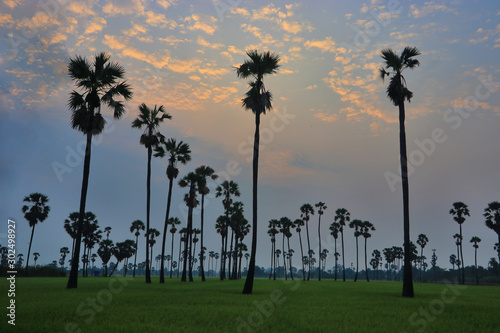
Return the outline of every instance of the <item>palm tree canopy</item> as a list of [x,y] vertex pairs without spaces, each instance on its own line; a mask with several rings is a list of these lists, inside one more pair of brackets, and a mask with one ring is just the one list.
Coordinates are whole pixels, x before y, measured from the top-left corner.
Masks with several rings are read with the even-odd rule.
[[130,231],[131,233],[135,232],[138,233],[142,230],[143,232],[145,229],[145,223],[140,220],[137,220],[133,221],[130,227]]
[[308,221],[310,217],[309,215],[314,215],[314,209],[311,204],[303,204],[300,208],[301,213],[301,217],[303,220],[307,222]]
[[465,216],[470,216],[468,206],[462,202],[455,202],[454,204],[453,202],[453,207],[450,211],[449,213],[454,216],[454,219],[457,223],[462,224],[465,222]]
[[199,176],[197,187],[198,187],[198,192],[203,195],[207,195],[210,191],[208,187],[207,186],[207,178],[214,180],[218,179],[218,175],[215,174],[215,170],[209,166],[203,165],[201,166],[200,166],[195,169],[195,173]]
[[495,201],[490,203],[489,203],[487,208],[485,210],[484,216],[486,219],[485,223],[487,227],[493,230],[499,235],[500,235],[500,202]]
[[47,205],[49,201],[48,196],[37,192],[35,192],[24,198],[23,201],[27,203],[27,205],[23,205],[21,210],[24,214],[24,216],[29,223],[29,226],[32,227],[39,222],[43,222],[47,218],[50,211],[50,206]]
[[147,148],[154,147],[158,146],[162,137],[163,137],[158,131],[157,129],[162,122],[166,119],[172,119],[171,115],[165,112],[163,106],[157,107],[156,104],[152,110],[143,102],[139,107],[140,114],[132,123],[132,127],[140,129],[144,126],[145,128],[144,133],[141,135],[140,142],[143,145]]
[[337,223],[338,221],[341,226],[345,226],[350,220],[350,214],[348,210],[344,208],[340,208],[336,210],[335,222],[336,221]]
[[169,157],[169,160],[166,171],[167,177],[170,180],[177,178],[179,171],[175,163],[179,162],[185,164],[191,160],[191,152],[189,144],[180,141],[177,143],[176,139],[172,138],[165,141],[164,137],[161,136],[159,145],[155,147],[155,152],[154,157],[165,157],[168,153]]
[[[405,80],[401,73],[408,68],[413,69],[421,64],[415,57],[421,54],[419,50],[415,47],[406,46],[399,57],[392,49],[383,49],[381,52],[381,56],[385,62],[385,68],[380,68],[380,76],[383,81],[385,77],[393,74],[390,80],[389,86],[387,88],[387,95],[396,107],[405,100],[411,101],[413,93],[407,89]],[[392,73],[385,70],[388,69],[392,71]]]
[[[70,59],[68,66],[68,73],[71,79],[75,81],[77,87],[83,92],[71,91],[68,103],[68,108],[72,111],[71,122],[73,128],[86,134],[90,131],[95,135],[100,134],[104,128],[105,121],[101,114],[101,104],[104,104],[113,110],[113,114],[115,119],[121,118],[125,111],[123,101],[115,99],[120,96],[125,100],[131,99],[132,95],[132,89],[126,81],[118,81],[123,78],[125,73],[124,69],[120,64],[109,61],[110,57],[107,53],[101,53],[94,56],[92,64],[85,58],[78,55]],[[91,123],[93,128],[88,128]],[[93,112],[97,109],[97,113]]]

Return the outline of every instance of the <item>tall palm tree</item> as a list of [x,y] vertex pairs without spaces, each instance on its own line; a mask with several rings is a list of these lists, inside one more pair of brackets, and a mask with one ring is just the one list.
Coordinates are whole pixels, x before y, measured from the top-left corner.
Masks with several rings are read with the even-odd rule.
[[[215,173],[214,169],[208,166],[202,165],[195,170],[199,177],[198,191],[201,196],[201,245],[200,243],[201,251],[201,257],[205,256],[204,255],[204,249],[203,251],[204,245],[204,196],[210,193],[209,187],[208,189],[207,184],[207,179],[215,180],[219,177]],[[205,282],[204,263],[202,259],[200,262],[200,266],[202,281]]]
[[253,289],[257,243],[257,227],[258,223],[257,214],[257,194],[258,172],[259,151],[260,131],[259,133],[260,119],[261,115],[267,111],[272,109],[272,96],[271,92],[265,89],[263,79],[265,75],[278,73],[280,57],[270,52],[260,53],[256,50],[246,52],[249,59],[236,68],[237,77],[245,79],[250,78],[254,79],[249,84],[250,88],[242,102],[244,108],[252,111],[255,115],[255,127],[253,158],[253,211],[252,238],[251,255],[249,269],[243,291],[244,294],[251,294]]
[[462,243],[463,237],[459,234],[457,233],[453,235],[454,240],[455,238],[455,242],[457,249],[457,259],[455,263],[456,263],[458,272],[458,279],[459,283],[461,283],[460,268],[461,263],[462,263],[460,259],[460,247]]
[[[238,257],[243,252],[242,246],[240,245],[243,241],[244,237],[248,234],[250,230],[250,226],[248,220],[244,216],[244,206],[242,202],[234,202],[233,206],[231,210],[231,215],[230,222],[232,230],[234,231],[235,241],[233,266],[232,271],[232,279],[238,279]],[[240,258],[240,264],[241,262],[241,256]]]
[[174,238],[175,233],[177,230],[176,225],[180,225],[181,223],[181,221],[176,217],[170,217],[168,223],[171,226],[170,231],[171,235],[172,233],[171,252],[171,257],[172,259],[170,263],[170,278],[172,278],[172,272],[173,258]]
[[121,81],[126,73],[120,64],[109,61],[110,57],[107,53],[98,53],[91,62],[80,55],[70,59],[68,66],[68,72],[71,79],[75,82],[76,86],[81,93],[75,90],[71,92],[68,104],[69,108],[72,112],[71,119],[71,127],[86,135],[86,143],[79,211],[77,234],[67,289],[77,288],[78,270],[83,222],[85,213],[90,167],[92,137],[100,134],[104,130],[105,122],[100,110],[103,104],[113,110],[113,119],[120,119],[125,112],[124,101],[131,99],[132,95],[131,86],[125,81]]
[[[419,234],[418,236],[417,243],[421,248],[421,258],[423,258],[423,251],[425,247],[428,242],[429,241],[427,236],[424,234]],[[422,282],[422,264],[421,262],[420,269],[420,282]]]
[[[303,220],[301,219],[296,219],[294,222],[294,226],[298,234],[299,238],[301,253],[301,257],[299,258],[303,258],[304,254],[303,253],[303,247],[301,237],[301,226],[302,228],[305,224]],[[305,280],[305,267],[304,262],[305,261],[301,260],[302,264],[303,280],[304,282]]]
[[466,221],[465,216],[470,216],[469,210],[467,205],[462,202],[455,202],[454,204],[453,202],[453,207],[450,211],[449,213],[454,216],[454,220],[459,224],[460,236],[460,260],[462,268],[462,284],[465,284],[465,271],[464,267],[465,267],[463,258],[462,239],[463,241],[462,230],[462,224]]
[[475,264],[476,280],[476,284],[479,285],[478,271],[477,260],[477,250],[479,246],[479,245],[477,244],[481,242],[481,238],[475,236],[471,238],[470,242],[473,243],[473,246],[475,250]]
[[276,236],[279,232],[278,229],[280,224],[278,220],[274,219],[273,219],[269,221],[268,226],[268,234],[271,238],[271,270],[269,278],[270,280],[272,275],[274,280],[276,279]]
[[307,262],[308,264],[308,275],[307,280],[311,279],[310,278],[311,264],[311,258],[312,254],[310,245],[310,241],[308,228],[308,224],[310,217],[310,215],[314,215],[314,208],[309,204],[303,204],[300,208],[301,214],[301,218],[305,223],[306,227],[306,231],[308,246],[308,256],[309,258]]
[[356,241],[356,272],[354,280],[355,283],[357,280],[359,269],[359,258],[358,243],[358,239],[362,234],[363,221],[359,220],[360,219],[355,219],[349,223],[349,227],[353,229],[354,229],[354,234]]
[[[224,241],[226,237],[227,233],[228,218],[224,215],[222,215],[217,218],[215,228],[217,233],[221,235],[221,253],[224,254]],[[220,277],[221,281],[223,278],[222,267],[222,263],[223,259],[221,257],[221,262]]]
[[361,225],[361,234],[364,238],[365,242],[365,269],[367,282],[369,282],[368,270],[367,259],[367,239],[371,237],[371,232],[376,230],[372,223],[368,221],[364,221]]
[[34,232],[36,224],[44,222],[47,218],[50,211],[50,206],[48,206],[49,199],[46,195],[36,192],[25,197],[22,201],[27,204],[22,206],[22,211],[26,220],[28,221],[30,227],[32,228],[29,246],[28,253],[26,260],[25,276],[28,276],[28,267],[30,252],[32,244]]
[[402,184],[404,220],[403,226],[404,232],[404,249],[405,255],[402,297],[414,297],[412,275],[412,269],[410,259],[410,230],[409,207],[409,189],[408,174],[405,127],[405,108],[404,103],[406,99],[409,103],[414,94],[407,88],[407,84],[402,72],[406,69],[413,69],[420,65],[419,61],[413,57],[420,55],[420,51],[415,47],[410,47],[406,46],[399,57],[392,49],[385,49],[381,51],[382,57],[385,63],[385,68],[380,68],[380,76],[383,81],[386,76],[391,76],[389,84],[387,88],[387,95],[394,105],[399,107],[400,143],[400,157]]
[[337,248],[337,241],[339,234],[340,231],[342,227],[339,222],[332,222],[329,228],[329,230],[332,232],[330,233],[334,239],[334,246],[335,266],[334,279],[336,282],[337,278],[338,255]]
[[138,240],[140,235],[140,231],[144,231],[145,229],[145,223],[140,220],[135,220],[134,222],[133,220],[131,227],[130,226],[130,231],[132,234],[133,232],[136,237],[136,247],[133,270],[133,277],[135,277],[136,265],[137,254],[138,244]]
[[239,197],[240,195],[238,184],[233,181],[228,181],[226,180],[216,188],[216,197],[223,197],[222,203],[225,210],[225,231],[224,233],[225,243],[221,253],[221,266],[220,279],[225,280],[226,259],[228,242],[228,231],[230,220],[229,216],[233,201],[231,196]]
[[192,215],[193,210],[199,203],[196,197],[197,187],[198,182],[199,184],[199,175],[193,172],[189,172],[187,175],[182,178],[179,182],[179,186],[183,188],[187,187],[189,190],[187,194],[185,194],[184,201],[188,208],[188,219],[186,240],[184,250],[184,257],[182,278],[181,281],[186,283],[186,269],[189,268],[189,281],[192,282],[193,281],[192,270],[192,238],[193,232],[192,219]]
[[344,239],[343,230],[347,223],[349,223],[350,219],[350,214],[348,210],[344,208],[340,208],[336,210],[336,215],[334,219],[334,220],[340,224],[341,241],[342,249],[342,255],[343,275],[343,279],[344,283],[346,281],[345,270],[345,258],[344,243]]
[[[319,249],[319,256],[321,256],[322,251],[321,244],[321,227],[320,229],[321,223],[321,217],[327,208],[326,204],[322,202],[318,202],[315,206],[317,208],[318,218],[319,216],[318,227]],[[319,263],[319,269],[318,280],[321,281],[321,279],[322,261],[320,257]]]
[[[490,203],[489,203],[487,208],[484,211],[484,216],[486,219],[485,224],[486,222],[486,226],[496,232],[498,237],[498,244],[500,244],[500,202],[495,201]],[[499,261],[500,263],[500,246],[498,246],[497,249],[497,253]]]
[[[164,256],[165,252],[167,229],[169,223],[172,193],[173,184],[173,180],[177,178],[179,171],[177,167],[177,163],[185,164],[191,160],[191,151],[189,145],[180,140],[179,144],[173,137],[165,141],[164,137],[160,137],[160,145],[156,146],[154,157],[158,157],[162,158],[168,155],[168,163],[166,173],[169,182],[167,202],[163,236],[162,245],[162,256]],[[160,283],[164,283],[164,264],[162,261],[160,276]]]

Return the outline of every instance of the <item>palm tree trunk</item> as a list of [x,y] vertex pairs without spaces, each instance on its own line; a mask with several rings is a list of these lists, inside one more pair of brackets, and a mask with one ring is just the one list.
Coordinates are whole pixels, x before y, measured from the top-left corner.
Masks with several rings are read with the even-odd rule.
[[[224,253],[224,238],[226,237],[222,236],[221,237],[222,241],[221,252],[221,264],[219,273],[221,282],[224,279],[222,271],[222,264],[223,258],[222,260]],[[216,265],[217,267],[217,262]]]
[[145,270],[146,268],[145,275],[146,283],[151,283],[150,261],[149,256],[149,245],[150,213],[150,194],[151,172],[151,164],[152,148],[150,145],[148,148],[148,153],[147,176],[147,206],[146,233],[147,237],[146,246],[146,265]]
[[335,260],[335,266],[334,281],[337,281],[337,268],[338,264],[337,253],[336,248],[337,250],[337,238],[334,239],[334,243],[335,253],[334,252]]
[[460,223],[460,254],[462,269],[462,284],[465,284],[465,267],[463,259],[463,250],[462,245],[463,241],[462,234],[462,226]]
[[136,247],[135,254],[134,263],[133,272],[133,276],[135,279],[136,263],[137,256],[138,244],[138,234],[136,237]]
[[179,250],[178,259],[177,274],[177,278],[179,278],[180,267],[181,263],[181,254],[182,240],[182,236],[179,243]]
[[287,275],[286,258],[285,245],[284,238],[285,240],[285,235],[283,232],[282,248],[283,258],[283,262],[284,266],[283,267],[285,280],[287,280]]
[[[28,266],[29,258],[32,244],[33,234],[34,236],[35,223],[32,228],[32,232],[31,234],[29,246],[27,259],[26,260],[26,264],[25,275],[27,278],[28,274]],[[35,262],[35,267],[36,265],[36,260]]]
[[318,276],[318,280],[321,281],[321,270],[322,266],[321,253],[322,249],[321,248],[321,238],[320,229],[321,215],[319,215],[318,229],[319,247],[319,261],[318,259],[319,267]]
[[293,281],[294,279],[292,269],[292,255],[290,249],[290,239],[291,238],[287,237],[288,248],[289,258],[289,264],[290,276]]
[[172,278],[172,268],[174,259],[173,256],[174,240],[174,236],[175,236],[173,232],[172,234],[171,251],[170,269],[170,278]]
[[121,261],[118,261],[114,267],[113,268],[109,275],[110,278],[118,266]]
[[92,107],[91,115],[87,132],[87,138],[86,143],[84,163],[81,192],[79,212],[79,218],[77,228],[76,242],[74,248],[71,268],[69,277],[67,285],[67,289],[77,288],[78,272],[79,261],[81,242],[83,223],[85,212],[86,200],[90,170],[91,145],[92,137],[92,124],[93,116],[94,112]]
[[475,248],[475,266],[476,280],[476,284],[479,285],[478,273],[477,260],[477,248]]
[[230,280],[233,279],[232,272],[231,261],[233,254],[233,244],[234,234],[234,230],[232,230],[231,233],[231,238],[229,254],[229,259],[227,267],[228,273],[228,277]]
[[359,260],[358,242],[358,237],[354,237],[356,238],[356,272],[354,280],[354,282],[356,282],[358,277]]
[[305,281],[305,268],[303,260],[303,248],[301,239],[301,235],[299,231],[299,239],[301,251],[301,257],[303,276],[303,281]]
[[271,279],[273,271],[273,264],[274,252],[274,248],[273,243],[272,241],[271,255],[271,259],[270,272],[269,279]]
[[[226,277],[226,262],[227,256],[226,258],[228,248],[229,222],[229,207],[226,207],[226,213],[225,211],[226,217],[225,238],[225,242],[224,249],[223,253],[221,257],[221,267],[222,265],[221,274],[221,280],[224,280]],[[226,198],[227,202],[229,200],[229,196],[227,196]]]
[[399,104],[399,114],[400,136],[400,158],[402,177],[403,206],[404,218],[404,261],[403,284],[403,288],[402,297],[414,297],[411,260],[410,237],[409,201],[409,185],[408,178],[407,155],[406,144],[405,121],[405,113],[404,102],[402,99]]
[[367,263],[367,238],[365,238],[365,269],[367,282],[369,282],[368,268]]
[[173,183],[172,179],[169,179],[169,185],[167,203],[166,213],[163,233],[162,244],[161,259],[162,257],[160,272],[160,283],[164,283],[164,261],[163,259],[165,255],[166,238],[167,234],[168,223],[170,210],[171,202],[172,191]]
[[347,281],[346,280],[345,271],[345,260],[344,245],[343,228],[342,228],[341,232],[342,254],[343,272],[343,282]]
[[[260,114],[261,110],[256,110],[255,117],[255,124],[256,126],[254,138],[253,157],[253,189],[252,194],[253,203],[252,212],[253,216],[252,235],[252,239],[250,263],[248,272],[243,291],[243,294],[251,294],[253,290],[253,286],[255,270],[256,254],[257,243],[258,209],[257,201],[258,197],[257,188],[258,190],[258,164],[259,156],[260,134],[259,130],[260,122]],[[256,90],[260,92],[261,87],[258,81]]]
[[310,241],[308,229],[308,221],[306,221],[306,230],[308,246],[308,259],[309,257],[308,264],[308,274],[307,278],[308,282],[310,280],[311,262],[311,256]]
[[204,259],[203,261],[204,255],[204,194],[202,194],[201,197],[201,238],[200,236],[201,248],[200,263],[201,275],[202,281],[205,282],[204,263]]

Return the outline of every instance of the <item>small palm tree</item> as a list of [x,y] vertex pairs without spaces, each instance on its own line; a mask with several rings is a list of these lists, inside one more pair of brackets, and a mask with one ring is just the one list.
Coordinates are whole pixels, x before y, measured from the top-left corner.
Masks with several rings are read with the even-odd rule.
[[[315,206],[317,208],[318,218],[319,216],[318,227],[319,249],[319,256],[321,256],[322,251],[321,244],[321,227],[320,229],[321,223],[321,217],[327,208],[326,204],[322,202],[318,202]],[[321,281],[321,280],[322,261],[320,257],[319,263],[319,269],[318,280]]]
[[[420,51],[415,47],[410,47],[406,46],[399,57],[392,49],[385,49],[381,51],[382,57],[385,63],[385,68],[380,69],[380,76],[383,81],[386,76],[391,76],[389,85],[387,88],[387,96],[399,110],[400,140],[400,157],[403,197],[404,225],[404,251],[405,255],[403,283],[403,297],[414,297],[412,277],[412,269],[410,259],[410,231],[409,208],[409,196],[408,173],[406,143],[405,124],[405,108],[404,103],[406,99],[409,103],[414,94],[407,88],[406,80],[402,74],[405,69],[413,69],[420,65],[419,61],[413,57],[420,55]],[[390,70],[389,73],[386,69]]]
[[476,284],[479,285],[478,269],[477,262],[477,250],[479,246],[478,244],[481,242],[481,238],[475,236],[471,238],[470,242],[473,243],[473,246],[475,250],[475,264],[476,280]]
[[135,279],[136,264],[137,254],[138,244],[138,240],[140,235],[140,231],[144,231],[145,227],[144,223],[140,220],[135,220],[134,222],[133,220],[131,227],[130,226],[130,231],[132,234],[133,232],[136,237],[136,244],[135,248],[136,248],[134,261],[133,270],[133,276]]
[[41,223],[46,220],[50,211],[50,206],[47,205],[49,201],[48,197],[43,194],[35,192],[24,198],[23,201],[28,204],[22,206],[22,211],[26,220],[28,221],[30,227],[32,228],[29,246],[28,253],[26,260],[25,276],[29,275],[28,274],[28,267],[30,252],[32,244],[35,227],[37,223]]
[[[303,253],[303,247],[301,237],[301,229],[305,224],[303,220],[301,219],[296,219],[294,222],[294,227],[295,227],[299,237],[300,246],[301,252],[301,257],[299,258],[303,258],[304,254]],[[303,280],[304,282],[305,280],[305,267],[304,262],[305,261],[301,260],[302,264]]]
[[[427,236],[424,234],[419,234],[418,236],[417,243],[421,248],[421,253],[420,255],[422,259],[423,257],[423,251],[425,247],[428,242],[429,241]],[[422,282],[422,264],[421,262],[420,269],[420,282]]]
[[75,243],[77,235],[78,222],[79,216],[79,212],[74,212],[69,215],[68,219],[65,219],[64,224],[64,228],[65,230],[72,239],[72,250],[70,251],[74,251]]
[[342,255],[343,275],[343,279],[344,283],[346,281],[345,270],[345,258],[344,243],[344,239],[343,230],[347,223],[349,223],[350,219],[350,214],[348,210],[344,208],[340,208],[336,210],[336,215],[334,220],[340,224],[341,241],[342,249]]
[[[486,226],[492,230],[497,234],[498,238],[498,244],[500,244],[500,202],[495,201],[490,203],[489,203],[487,208],[484,211],[484,216],[486,219]],[[499,261],[500,263],[500,245],[496,248]]]
[[114,119],[120,119],[125,111],[123,102],[132,98],[132,92],[128,83],[122,80],[125,74],[124,68],[120,64],[109,62],[110,56],[104,52],[96,55],[91,64],[86,58],[79,56],[70,59],[68,69],[69,76],[75,83],[81,93],[75,90],[71,92],[68,104],[71,111],[71,124],[72,128],[81,132],[86,136],[86,144],[80,200],[79,214],[76,239],[67,287],[68,289],[77,288],[78,270],[83,223],[85,215],[86,201],[90,171],[90,162],[92,142],[92,137],[101,134],[104,129],[106,122],[102,116],[101,109],[103,105],[107,106],[112,109]]
[[339,222],[332,222],[329,228],[329,230],[332,232],[330,233],[334,239],[334,246],[335,254],[334,252],[335,260],[335,266],[334,279],[336,282],[337,278],[337,272],[338,260],[337,245],[337,241],[339,234],[340,231],[342,227]]
[[367,259],[367,239],[371,237],[371,232],[376,230],[372,223],[368,221],[364,221],[361,225],[361,235],[364,237],[365,241],[365,269],[367,282],[369,282],[368,270]]
[[306,227],[306,231],[308,246],[308,250],[309,260],[307,261],[308,265],[308,275],[307,280],[311,279],[310,278],[311,266],[311,259],[310,261],[311,256],[311,252],[310,241],[309,237],[308,224],[310,217],[310,215],[314,215],[314,208],[309,204],[303,204],[300,208],[301,214],[301,218],[305,223]]
[[467,205],[462,202],[455,202],[454,204],[453,202],[453,207],[450,211],[449,213],[454,216],[454,220],[459,224],[460,236],[460,260],[462,268],[462,282],[460,283],[464,284],[465,282],[465,271],[464,267],[465,267],[463,258],[462,239],[463,241],[462,230],[462,224],[466,221],[465,216],[470,216],[469,210]]
[[170,264],[170,278],[172,278],[173,253],[174,243],[174,237],[175,233],[177,230],[176,225],[180,225],[181,223],[181,221],[176,217],[170,217],[168,223],[171,226],[170,231],[170,232],[172,235],[171,250],[171,254],[172,260]]
[[34,256],[34,260],[35,264],[34,265],[36,269],[36,263],[40,255],[40,253],[36,252],[34,252],[33,255]]
[[253,286],[257,245],[257,228],[258,224],[257,213],[257,194],[258,172],[259,150],[260,133],[259,131],[261,115],[267,111],[272,109],[272,95],[270,91],[266,90],[263,81],[265,75],[278,73],[280,57],[269,52],[260,53],[256,50],[247,52],[247,55],[250,59],[246,61],[236,69],[237,76],[244,79],[251,78],[255,80],[249,83],[250,89],[246,94],[246,97],[242,100],[242,104],[247,110],[251,110],[255,115],[255,128],[253,158],[253,197],[252,195],[253,205],[252,242],[250,263],[245,284],[243,291],[244,294],[252,294]]
[[[132,127],[140,129],[144,127],[145,129],[140,139],[140,144],[145,146],[148,152],[147,169],[147,187],[146,220],[146,233],[149,233],[150,225],[150,218],[151,168],[151,160],[154,147],[155,148],[160,144],[160,140],[164,137],[158,132],[159,125],[166,119],[172,119],[171,115],[165,112],[163,106],[157,107],[156,104],[152,110],[144,103],[139,106],[140,115],[132,123]],[[146,241],[146,283],[151,283],[149,256],[149,245]]]
[[152,266],[153,254],[153,248],[156,242],[156,238],[161,235],[160,234],[160,233],[157,229],[153,228],[151,228],[148,230],[150,231],[145,233],[145,236],[147,240],[146,243],[148,243],[148,244],[150,248],[150,261],[149,259],[150,268],[150,270]]
[[359,220],[360,219],[355,219],[349,223],[349,227],[353,229],[354,229],[354,236],[356,240],[356,272],[354,280],[355,283],[357,280],[359,268],[359,258],[358,243],[358,239],[362,234],[363,221]]
[[61,268],[65,266],[64,265],[67,254],[71,253],[70,252],[68,248],[69,247],[62,247],[60,250],[61,257],[60,262]]

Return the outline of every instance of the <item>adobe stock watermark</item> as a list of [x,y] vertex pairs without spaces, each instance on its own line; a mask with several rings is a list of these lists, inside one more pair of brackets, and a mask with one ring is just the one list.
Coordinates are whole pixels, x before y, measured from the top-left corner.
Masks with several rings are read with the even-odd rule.
[[228,12],[233,10],[236,6],[240,5],[243,1],[244,0],[213,0],[212,2],[215,9],[220,20],[223,21],[224,19],[224,15]]
[[[453,284],[446,280],[446,287],[442,289],[440,295],[429,302],[428,306],[421,306],[417,311],[413,312],[408,319],[410,326],[414,328],[415,331],[420,333],[425,332],[428,326],[437,320],[439,316],[443,314],[447,306],[454,302],[468,287],[464,285]],[[400,333],[407,333],[405,330]]]
[[390,0],[386,2],[385,10],[378,11],[374,8],[370,9],[369,13],[372,19],[367,21],[362,27],[355,27],[356,34],[354,35],[352,43],[343,42],[339,45],[349,51],[347,52],[360,52],[371,43],[373,39],[380,35],[383,29],[387,27],[402,11],[402,3],[398,0]]
[[[256,308],[247,315],[242,317],[240,316],[237,317],[237,333],[244,332],[249,333],[259,329],[273,314],[278,305],[282,305],[287,299],[282,289],[277,288],[272,290],[266,299],[261,301],[255,300],[251,303]],[[295,280],[282,280],[283,283],[287,285],[287,290],[294,292],[298,289],[302,281],[300,278]]]
[[[94,297],[89,297],[78,305],[75,312],[78,318],[88,325],[93,321],[96,315],[104,310],[106,305],[108,305],[113,301],[114,295],[121,293],[128,284],[127,279],[119,277],[114,277],[109,280],[107,288],[99,290]],[[65,326],[65,332],[78,333],[82,332],[77,322],[68,322]]]
[[[265,150],[266,146],[273,142],[277,134],[282,132],[298,115],[288,113],[286,106],[281,110],[277,109],[273,112],[269,114],[271,116],[267,126],[260,128],[260,136],[259,153]],[[205,196],[205,209],[209,205],[212,199],[215,199],[215,189],[217,188],[218,184],[224,181],[229,181],[240,174],[242,170],[241,164],[235,160],[229,160],[226,164],[226,168],[215,173],[219,177],[215,180],[207,180],[207,186],[210,190],[209,194]],[[252,134],[248,139],[240,142],[237,146],[237,152],[240,156],[244,157],[247,162],[251,162],[253,159],[253,147],[254,137]],[[178,206],[181,217],[187,221],[188,209],[186,205],[181,202]],[[193,214],[197,215],[201,214],[201,207],[198,206],[197,208],[193,209]]]
[[57,17],[61,10],[61,6],[68,4],[70,0],[39,0],[36,7],[40,9],[31,18],[23,17],[20,25],[21,27],[20,31],[8,33],[6,37],[9,41],[15,56],[17,56],[20,46],[27,44],[38,34],[41,29],[48,25],[51,19]]
[[[461,104],[455,104],[452,108],[448,108],[443,114],[443,121],[450,126],[453,131],[459,129],[462,125],[464,119],[468,119],[480,106],[482,102],[486,101],[493,94],[500,89],[500,82],[494,81],[492,75],[477,77],[479,83],[474,90],[474,95],[470,95],[461,100]],[[436,127],[431,132],[431,136],[422,140],[415,139],[414,142],[417,147],[407,154],[408,169],[408,176],[414,173],[417,167],[421,166],[427,159],[436,152],[438,146],[446,142],[449,138],[445,131],[442,127]],[[397,173],[389,171],[384,172],[384,176],[389,187],[392,193],[396,190],[396,185],[402,182],[401,175],[401,169],[399,165]]]

